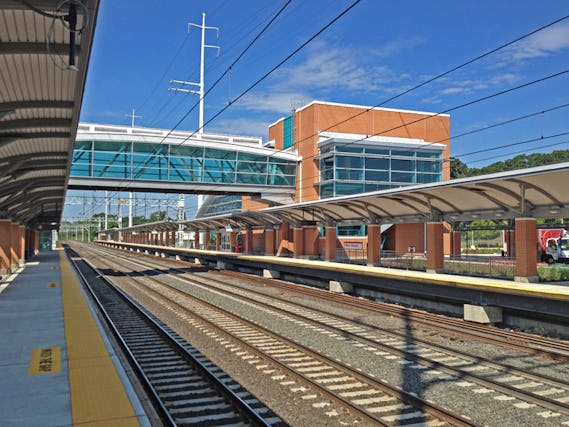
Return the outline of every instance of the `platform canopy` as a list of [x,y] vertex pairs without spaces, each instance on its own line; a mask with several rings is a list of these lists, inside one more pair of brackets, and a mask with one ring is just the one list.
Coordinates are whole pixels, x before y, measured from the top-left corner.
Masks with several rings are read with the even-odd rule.
[[[187,230],[199,231],[208,230],[219,230],[234,231],[259,228],[273,228],[285,221],[293,226],[312,225],[333,225],[370,223],[387,224],[440,221],[455,222],[482,219],[504,220],[524,217],[545,218],[556,218],[569,217],[569,162],[551,165],[440,182],[340,197],[268,208],[258,211],[249,211],[188,220],[180,223],[168,222],[168,229],[174,231],[179,223]],[[124,229],[123,231],[148,231],[164,229],[158,222]]]
[[0,1],[0,219],[7,219],[32,228],[55,229],[60,224],[80,109],[99,4],[99,0],[86,0],[67,2],[43,0],[11,1]]
[[547,218],[569,217],[569,162],[551,165],[433,183],[332,198],[316,201],[264,209],[262,214],[270,214],[293,223],[301,223],[309,221],[334,224],[350,222],[379,223],[379,224],[442,221],[452,222],[485,219],[499,220],[524,217]]

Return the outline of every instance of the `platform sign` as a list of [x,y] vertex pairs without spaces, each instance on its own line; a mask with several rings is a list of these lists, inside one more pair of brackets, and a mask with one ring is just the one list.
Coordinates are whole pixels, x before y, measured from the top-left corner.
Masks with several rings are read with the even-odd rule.
[[33,349],[28,374],[31,375],[41,375],[61,372],[61,354],[60,347],[47,347],[43,348]]

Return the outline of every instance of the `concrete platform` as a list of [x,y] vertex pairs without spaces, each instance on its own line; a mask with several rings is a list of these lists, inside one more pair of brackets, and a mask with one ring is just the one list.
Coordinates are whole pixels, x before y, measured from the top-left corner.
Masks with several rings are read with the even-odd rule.
[[38,254],[18,272],[0,285],[0,387],[2,394],[0,400],[1,426],[82,426],[151,426],[132,387],[90,306],[68,261],[62,251],[45,251]]

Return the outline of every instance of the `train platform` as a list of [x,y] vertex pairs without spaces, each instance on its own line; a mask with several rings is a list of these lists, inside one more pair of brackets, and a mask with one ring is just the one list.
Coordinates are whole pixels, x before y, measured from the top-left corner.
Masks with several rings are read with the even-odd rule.
[[2,341],[0,348],[0,388],[3,392],[0,400],[1,426],[6,426],[151,426],[138,398],[87,299],[69,262],[62,250],[41,252],[16,273],[0,284],[0,334]]
[[218,269],[236,270],[330,289],[350,293],[355,296],[367,297],[462,316],[466,306],[491,307],[508,317],[508,324],[523,326],[519,323],[509,323],[514,315],[522,314],[524,318],[539,319],[537,325],[544,320],[569,325],[569,313],[566,308],[569,298],[569,283],[528,283],[502,279],[420,271],[317,260],[219,251],[101,240],[96,243],[125,250],[143,252],[153,255],[179,258],[202,263]]
[[[453,288],[475,289],[508,294],[531,296],[569,301],[569,282],[542,282],[530,283],[496,278],[471,276],[410,270],[404,269],[325,261],[310,259],[301,259],[286,257],[240,253],[199,249],[180,248],[165,246],[109,241],[98,241],[98,243],[126,249],[146,251],[152,254],[166,254],[170,256],[184,256],[211,261],[218,260],[240,263],[245,265],[264,264],[278,270],[280,265],[284,271],[289,267],[297,270],[302,269],[326,272],[333,272],[334,277],[338,277],[339,273],[352,273],[365,276],[435,285]],[[326,274],[320,276],[325,278]]]

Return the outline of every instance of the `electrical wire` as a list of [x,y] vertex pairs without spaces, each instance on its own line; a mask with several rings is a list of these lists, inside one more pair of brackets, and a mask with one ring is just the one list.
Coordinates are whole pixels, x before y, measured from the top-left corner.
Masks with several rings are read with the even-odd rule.
[[[422,82],[400,93],[382,101],[379,103],[343,120],[338,122],[327,128],[319,131],[320,132],[325,132],[333,128],[356,118],[376,108],[383,106],[388,103],[416,90],[452,73],[484,58],[518,42],[569,18],[569,14],[564,16],[521,36],[475,57],[463,63]],[[317,135],[318,134],[313,134],[302,139],[296,143],[300,143]]]
[[453,158],[464,157],[470,156],[476,154],[487,152],[509,147],[527,144],[533,142],[554,138],[562,136],[569,135],[569,132],[564,132],[558,134],[545,136],[517,142],[493,147],[481,150],[479,150],[453,156]]
[[[375,108],[406,94],[455,71],[480,59],[498,51],[510,45],[569,17],[568,15],[540,28],[488,52],[436,76],[420,84],[376,105]],[[479,102],[486,101],[500,95],[559,76],[569,72],[569,69],[561,72],[539,79],[490,95],[465,103],[443,111],[431,116],[408,123],[391,129],[376,133],[369,136],[374,136],[400,128],[430,118],[472,105]],[[273,72],[281,66],[322,32],[335,22],[360,1],[356,1],[347,9],[326,26],[317,33],[264,75],[222,109],[205,124],[208,124],[214,120],[230,106],[255,87]],[[344,122],[352,119],[370,110],[361,112],[342,122],[338,122],[331,127],[326,129],[327,130]],[[181,144],[197,133],[201,128],[186,138]],[[174,128],[171,132],[178,127],[181,121]],[[351,143],[367,139],[368,138],[364,138]],[[185,119],[190,112],[187,112],[184,118]]]
[[[526,154],[528,150],[527,151],[527,149],[522,151],[512,152],[502,155],[494,156],[482,159],[475,160],[470,162],[471,164],[494,159],[502,157],[515,155],[518,154]],[[529,149],[531,151],[539,150],[544,148],[548,148],[565,144],[569,144],[569,140],[567,140],[560,142],[546,145],[534,148],[533,149]]]
[[[369,138],[394,131],[436,117],[482,102],[487,101],[496,97],[549,80],[569,73],[569,69],[561,71],[529,82],[528,82],[488,95],[472,100],[438,112],[428,116],[424,116],[418,119],[374,133],[358,139],[353,140],[344,144],[337,144],[337,146],[341,147],[368,140]],[[302,160],[316,159],[318,155],[309,156]],[[313,178],[317,178],[321,175],[315,175],[307,177],[303,177],[304,180]],[[311,188],[313,184],[308,184],[301,189]],[[433,142],[424,145],[425,147],[434,144]]]
[[189,32],[180,45],[172,59],[170,61],[162,75],[158,80],[154,87],[147,97],[143,102],[138,108],[138,110],[142,110],[147,103],[154,94],[162,82],[167,73],[169,72],[174,62],[177,58],[181,52],[185,45],[189,37]]
[[[247,46],[244,50],[226,71],[214,84],[217,85],[224,75],[231,71],[231,69],[244,55],[253,45],[260,37],[261,35],[265,33],[270,26],[278,17],[288,6],[292,0],[287,0],[283,5],[277,12],[269,21],[257,35]],[[162,140],[158,145],[162,145],[166,139],[176,128],[176,127],[171,130],[168,133]],[[204,95],[204,96],[211,91],[213,88],[212,86]],[[186,114],[186,117],[191,111]],[[194,105],[193,109],[197,105]],[[178,145],[181,145],[184,141],[183,142]]]
[[441,140],[435,141],[432,143],[440,143],[445,142],[451,140],[455,140],[464,136],[471,135],[479,132],[509,124],[522,120],[529,118],[547,113],[559,109],[568,107],[569,103],[561,105],[547,109],[525,115],[521,116],[501,122],[470,131],[455,135],[449,137]]

